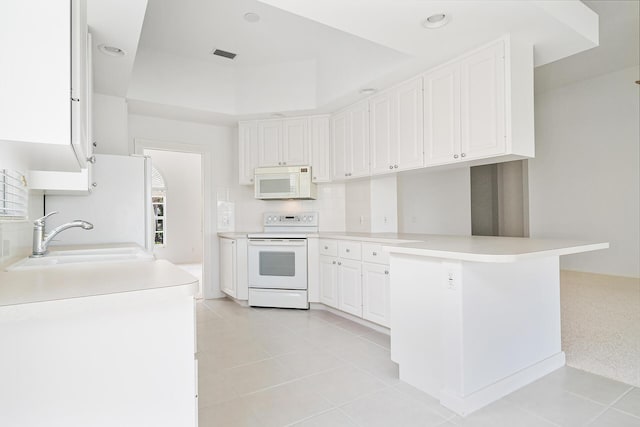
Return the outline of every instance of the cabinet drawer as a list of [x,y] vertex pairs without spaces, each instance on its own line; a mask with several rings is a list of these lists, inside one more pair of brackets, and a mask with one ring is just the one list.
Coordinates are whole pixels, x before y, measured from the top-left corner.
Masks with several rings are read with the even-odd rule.
[[361,243],[344,241],[338,241],[338,256],[342,258],[350,259],[355,260],[361,260]]
[[319,247],[320,245],[319,251],[320,255],[333,256],[338,256],[338,246],[337,241],[333,240],[320,240],[319,243]]
[[389,265],[389,256],[388,252],[382,250],[384,245],[378,244],[362,243],[362,260],[366,262]]

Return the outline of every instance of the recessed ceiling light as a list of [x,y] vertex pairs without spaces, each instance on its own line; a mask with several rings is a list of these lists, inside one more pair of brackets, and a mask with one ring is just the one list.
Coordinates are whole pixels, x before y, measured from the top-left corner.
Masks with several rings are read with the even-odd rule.
[[250,12],[244,14],[244,18],[247,22],[254,23],[258,22],[260,20],[260,16],[256,13]]
[[111,56],[120,57],[125,56],[126,52],[122,49],[117,47],[103,44],[99,44],[98,48],[102,53]]
[[433,29],[440,28],[449,23],[451,19],[450,16],[443,13],[438,13],[440,14],[435,14],[428,17],[422,22],[422,27],[429,29]]
[[273,113],[272,112],[271,117],[276,118],[284,118],[285,116],[285,114],[281,113]]
[[364,88],[359,90],[359,93],[364,95],[368,95],[372,94],[376,92],[376,89],[374,88]]

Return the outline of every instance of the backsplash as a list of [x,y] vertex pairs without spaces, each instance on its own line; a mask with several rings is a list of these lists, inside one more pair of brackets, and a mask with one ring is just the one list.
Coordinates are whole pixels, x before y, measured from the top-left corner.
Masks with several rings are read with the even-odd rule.
[[0,267],[13,259],[26,256],[30,253],[31,247],[32,228],[30,221],[17,221],[11,222],[0,222]]

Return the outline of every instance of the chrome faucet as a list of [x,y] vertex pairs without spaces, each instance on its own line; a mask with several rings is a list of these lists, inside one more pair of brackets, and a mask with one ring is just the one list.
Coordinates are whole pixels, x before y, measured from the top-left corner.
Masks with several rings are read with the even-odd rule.
[[49,234],[45,236],[45,222],[48,217],[58,213],[56,210],[34,221],[33,242],[33,252],[31,257],[41,257],[47,254],[49,244],[54,237],[63,231],[70,228],[79,227],[85,230],[89,230],[93,229],[93,224],[82,220],[76,220],[59,226],[53,229]]

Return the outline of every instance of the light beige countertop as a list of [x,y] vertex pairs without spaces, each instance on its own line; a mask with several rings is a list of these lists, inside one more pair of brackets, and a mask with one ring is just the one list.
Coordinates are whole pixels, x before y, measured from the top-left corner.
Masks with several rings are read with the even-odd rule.
[[[385,250],[392,253],[481,262],[513,262],[529,258],[544,256],[559,256],[609,248],[609,242],[590,242],[570,240],[479,236],[459,236],[401,233],[330,232],[321,232],[316,234],[307,232],[307,237],[315,237],[323,239],[349,240],[385,244]],[[235,238],[246,238],[247,232],[230,232],[217,234],[222,237]]]
[[216,234],[220,237],[234,239],[247,238],[247,235],[250,234],[255,233],[259,233],[257,232],[234,232],[228,231],[230,232],[220,232]]
[[186,291],[194,295],[197,290],[197,278],[165,260],[157,260],[142,262],[85,263],[22,271],[0,272],[0,306],[23,304],[112,294],[184,286]]
[[423,241],[384,246],[385,250],[392,254],[401,254],[469,261],[498,263],[513,262],[534,258],[550,256],[559,256],[609,248],[609,242],[590,242],[570,240],[478,236],[451,236],[425,235]]

